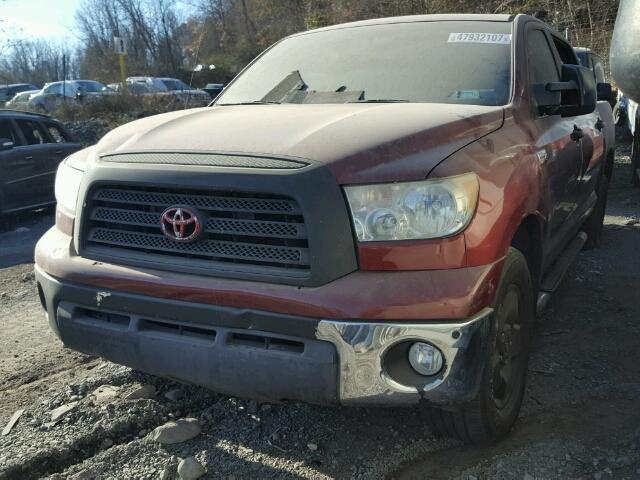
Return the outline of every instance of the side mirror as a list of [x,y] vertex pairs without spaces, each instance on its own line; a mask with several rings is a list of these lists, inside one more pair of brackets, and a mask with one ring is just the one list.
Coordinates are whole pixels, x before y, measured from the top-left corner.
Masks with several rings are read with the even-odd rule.
[[5,138],[0,138],[0,149],[1,151],[8,150],[12,149],[14,146],[14,144],[12,140]]
[[562,68],[561,82],[550,82],[545,85],[539,84],[533,85],[533,91],[540,114],[559,114],[564,117],[568,117],[588,114],[596,110],[597,94],[595,79],[590,69],[580,66],[566,63]]
[[597,101],[604,101],[611,102],[613,99],[613,93],[611,84],[607,83],[597,83]]

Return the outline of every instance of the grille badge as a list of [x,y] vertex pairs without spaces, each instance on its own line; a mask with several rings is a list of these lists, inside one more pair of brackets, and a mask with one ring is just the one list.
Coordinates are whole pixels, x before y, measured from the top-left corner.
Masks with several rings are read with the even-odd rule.
[[166,209],[162,214],[160,223],[163,234],[171,240],[178,242],[191,242],[197,239],[202,231],[202,222],[197,213],[190,209],[185,207],[177,207],[173,206]]

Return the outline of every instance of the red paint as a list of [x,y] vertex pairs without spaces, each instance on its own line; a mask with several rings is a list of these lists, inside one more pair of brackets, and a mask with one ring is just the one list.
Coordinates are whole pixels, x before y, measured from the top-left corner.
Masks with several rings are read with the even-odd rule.
[[411,321],[433,319],[456,319],[468,317],[478,312],[491,301],[500,276],[501,262],[472,268],[433,271],[377,272],[358,271],[320,287],[310,288],[208,277],[113,265],[92,261],[69,253],[72,239],[53,228],[41,239],[36,248],[36,263],[46,272],[54,277],[82,285],[162,298],[241,308],[248,308],[294,315],[330,319],[406,320]]
[[464,235],[460,235],[442,240],[409,241],[391,242],[365,242],[358,245],[360,268],[364,270],[432,270],[454,268],[465,266],[465,242]]

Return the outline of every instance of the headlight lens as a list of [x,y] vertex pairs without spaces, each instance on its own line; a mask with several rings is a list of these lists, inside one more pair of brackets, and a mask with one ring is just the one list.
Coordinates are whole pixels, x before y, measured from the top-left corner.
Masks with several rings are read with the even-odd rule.
[[65,160],[59,165],[56,176],[55,185],[55,195],[58,206],[71,215],[75,215],[77,198],[83,174],[83,171],[77,169],[69,165],[69,161]]
[[479,186],[477,176],[473,173],[451,177],[414,182],[388,184],[353,186],[345,187],[358,241],[375,241],[441,238],[453,235],[463,230],[471,220],[477,205]]

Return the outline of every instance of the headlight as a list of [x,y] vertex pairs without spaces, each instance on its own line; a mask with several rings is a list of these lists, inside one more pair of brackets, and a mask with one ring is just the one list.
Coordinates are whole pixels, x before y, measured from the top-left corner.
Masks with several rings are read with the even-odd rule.
[[358,241],[375,241],[442,238],[453,235],[463,230],[469,223],[476,209],[479,187],[477,176],[473,172],[458,176],[413,182],[344,187],[346,192]]
[[65,160],[59,165],[56,176],[55,185],[55,195],[58,206],[71,215],[75,215],[77,198],[83,174],[83,171],[71,166],[69,161]]

